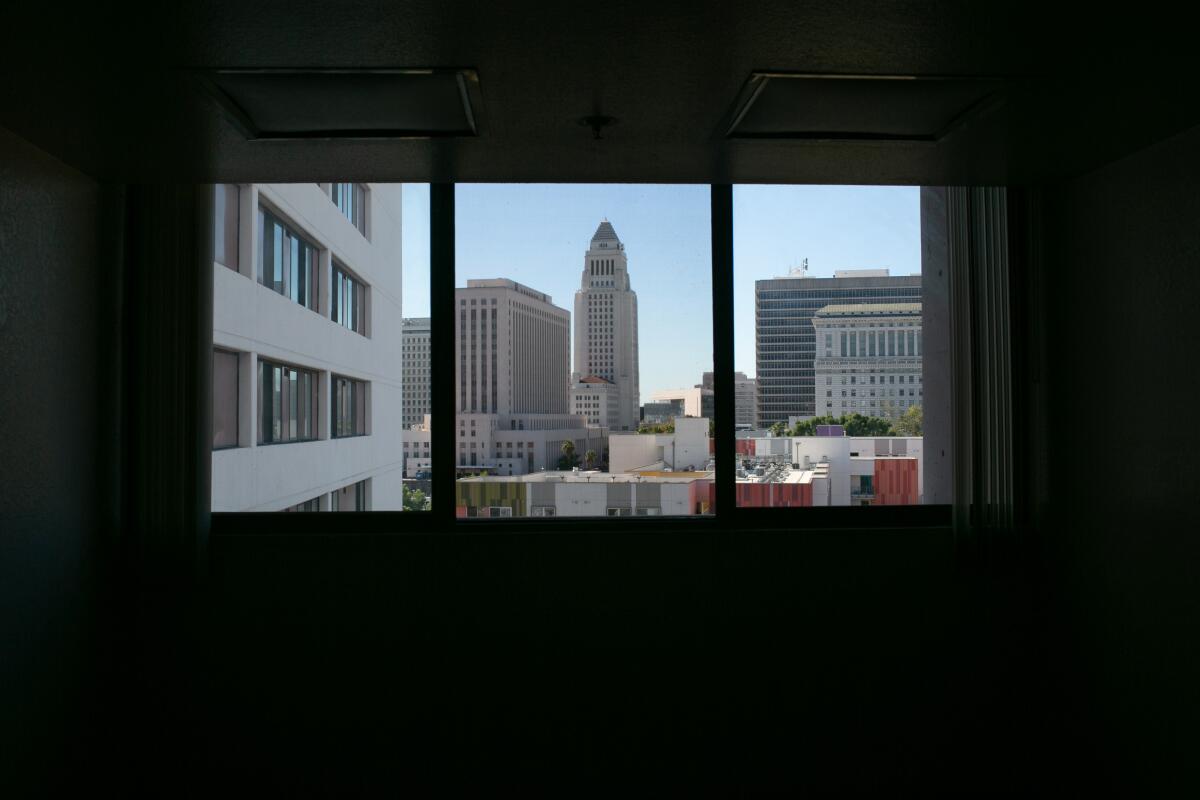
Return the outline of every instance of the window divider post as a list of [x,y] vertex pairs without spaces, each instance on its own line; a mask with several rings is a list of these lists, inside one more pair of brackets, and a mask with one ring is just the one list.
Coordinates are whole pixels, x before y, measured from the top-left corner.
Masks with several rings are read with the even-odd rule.
[[455,268],[455,184],[434,182],[430,186],[430,313],[431,317],[430,368],[432,424],[431,435],[432,509],[436,526],[452,526],[455,513],[456,441],[455,374],[455,310],[454,306]]
[[734,477],[736,416],[734,382],[734,332],[733,227],[732,188],[731,184],[713,184],[711,188],[712,286],[715,434],[715,477],[716,494],[714,514],[727,520],[735,513],[736,499]]

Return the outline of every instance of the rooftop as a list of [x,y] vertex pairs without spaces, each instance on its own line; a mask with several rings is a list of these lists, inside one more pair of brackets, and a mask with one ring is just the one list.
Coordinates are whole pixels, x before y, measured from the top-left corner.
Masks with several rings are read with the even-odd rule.
[[835,278],[874,277],[890,277],[889,269],[885,268],[881,269],[865,269],[851,269],[835,270],[834,275]]
[[688,483],[698,480],[712,480],[714,473],[710,471],[681,471],[677,472],[657,471],[642,471],[618,473],[607,473],[596,471],[546,471],[504,477],[497,475],[475,476],[458,479],[458,483],[623,483]]
[[594,243],[600,241],[620,241],[611,223],[606,219],[601,222],[591,240]]
[[862,304],[833,304],[825,306],[815,312],[815,316],[874,316],[920,314],[923,306],[919,303],[864,303]]
[[[508,289],[548,304],[552,305],[552,299],[550,295],[506,278],[494,278],[492,279],[468,279],[466,289]],[[456,292],[465,290],[457,287]]]

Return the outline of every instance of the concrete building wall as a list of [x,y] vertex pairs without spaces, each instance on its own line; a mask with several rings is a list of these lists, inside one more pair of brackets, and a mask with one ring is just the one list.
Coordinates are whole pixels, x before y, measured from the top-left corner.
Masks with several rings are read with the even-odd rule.
[[662,462],[664,466],[675,471],[704,469],[709,461],[708,419],[676,418],[674,434],[618,434],[609,436],[610,472],[619,473]]
[[[399,476],[402,469],[402,425],[401,186],[370,183],[366,237],[332,203],[327,187],[317,184],[252,185],[239,187],[237,270],[218,263],[214,265],[213,341],[216,348],[238,353],[238,446],[214,451],[212,462],[212,506],[214,511],[277,510],[320,497],[324,509],[330,491],[361,481],[368,481],[372,509],[400,509]],[[265,359],[318,373],[317,439],[264,446],[257,443],[259,361]],[[267,209],[319,249],[315,308],[307,308],[259,283],[259,208]],[[343,376],[366,383],[366,435],[339,439],[330,438],[332,376]],[[332,265],[335,261],[365,285],[365,336],[331,320]]]
[[664,439],[668,434],[630,434],[612,434],[609,438],[609,458],[610,472],[616,473],[623,472],[653,464],[663,458],[660,439]]
[[570,411],[585,418],[587,424],[604,428],[611,428],[620,420],[621,394],[619,387],[609,382],[599,382],[594,378],[590,380],[573,381],[570,390]]
[[873,479],[875,499],[874,505],[894,505],[915,504],[921,501],[918,485],[918,466],[916,458],[877,458],[874,462]]

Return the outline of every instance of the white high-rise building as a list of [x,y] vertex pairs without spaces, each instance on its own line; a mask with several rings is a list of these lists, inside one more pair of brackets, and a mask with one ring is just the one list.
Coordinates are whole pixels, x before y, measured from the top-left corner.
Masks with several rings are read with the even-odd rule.
[[216,186],[213,287],[213,410],[212,505],[213,511],[344,510],[398,510],[402,507],[401,192],[400,184],[298,183]]
[[615,413],[610,421],[612,430],[636,430],[639,420],[640,391],[639,386],[637,298],[631,287],[625,250],[612,225],[605,219],[596,230],[585,256],[580,290],[575,295],[574,361],[573,384],[578,385],[583,378],[595,376],[609,381],[616,386],[617,402]]

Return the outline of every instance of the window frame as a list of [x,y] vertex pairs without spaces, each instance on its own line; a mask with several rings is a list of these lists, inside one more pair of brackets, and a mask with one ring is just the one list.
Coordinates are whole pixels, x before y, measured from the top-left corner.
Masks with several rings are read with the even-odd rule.
[[[336,181],[329,184],[329,198],[341,215],[357,229],[361,235],[369,241],[368,220],[369,189],[365,183]],[[349,187],[351,193],[349,215],[341,200],[345,187]]]
[[[769,508],[737,506],[734,472],[715,480],[716,496],[712,514],[687,516],[559,517],[457,517],[455,506],[456,458],[432,458],[432,509],[427,511],[374,511],[338,519],[337,526],[341,531],[384,535],[581,533],[664,532],[784,531],[801,536],[807,530],[952,529],[953,506],[947,504],[900,506]],[[455,349],[459,311],[455,295],[455,184],[434,182],[430,185],[430,412],[434,419],[455,420],[458,414]],[[735,438],[733,184],[711,184],[712,300],[715,408],[727,410],[715,416],[715,456],[717,463],[733,463],[736,457]],[[244,535],[273,532],[272,526],[261,525],[262,512],[214,512],[214,533]],[[430,453],[457,453],[457,424],[433,424]],[[327,533],[330,521],[326,514],[304,515],[300,525],[288,524],[297,533]]]
[[216,395],[215,364],[218,355],[233,356],[234,371],[233,392],[234,420],[233,443],[218,445],[215,440],[215,430],[214,435],[209,437],[212,442],[211,448],[214,452],[233,449],[243,446],[241,439],[242,388],[241,383],[241,370],[243,353],[223,347],[215,346],[212,348],[213,376],[213,417],[214,423],[216,416]]
[[[369,286],[355,273],[343,265],[335,255],[330,258],[330,293],[329,304],[331,321],[350,331],[370,339],[367,323],[367,313]],[[339,302],[342,298],[342,288],[343,282],[349,283],[353,289],[350,295],[351,312],[354,324],[348,325],[340,318],[344,310],[345,302]]]
[[[323,248],[304,232],[302,227],[294,224],[261,197],[254,212],[258,216],[257,239],[253,244],[254,276],[258,284],[299,306],[317,314],[321,314],[321,253]],[[292,289],[287,282],[288,258],[293,246],[289,239],[294,239],[303,244],[313,257],[307,271],[307,289],[304,303],[292,296]],[[267,261],[265,253],[267,245],[267,227],[268,221],[280,227],[283,232],[281,243],[283,247],[281,260],[284,277],[280,283],[288,290],[280,290],[273,278],[267,282]]]
[[[369,405],[370,395],[369,382],[337,373],[330,373],[330,439],[345,439],[369,435]],[[344,382],[350,390],[350,418],[349,422],[352,432],[348,433],[339,433],[340,426],[339,411],[342,407],[339,382]]]
[[[262,447],[295,444],[318,441],[322,438],[320,432],[321,370],[301,366],[260,356],[257,361],[257,373],[254,377],[258,388],[254,412],[258,420],[256,446]],[[307,436],[268,441],[265,437],[266,426],[263,422],[263,410],[267,401],[262,387],[264,379],[263,372],[266,366],[287,370],[294,370],[298,373],[309,375],[311,379],[309,387],[309,416],[312,431],[311,435]],[[281,381],[280,399],[281,409],[280,417],[284,417],[283,394]],[[299,410],[299,398],[296,403]]]

